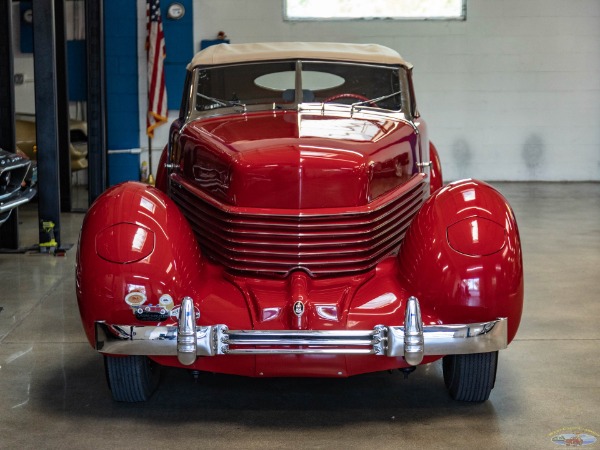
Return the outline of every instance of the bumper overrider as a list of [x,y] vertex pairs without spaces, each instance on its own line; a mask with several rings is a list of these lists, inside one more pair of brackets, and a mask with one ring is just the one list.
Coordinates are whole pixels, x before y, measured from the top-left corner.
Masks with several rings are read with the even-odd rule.
[[425,355],[439,355],[482,353],[500,350],[507,347],[507,317],[487,322],[464,324],[424,325],[422,319],[418,300],[414,297],[409,298],[406,305],[404,326],[391,326],[379,325],[370,330],[229,330],[225,324],[196,326],[193,300],[186,296],[181,302],[178,326],[140,326],[108,324],[103,321],[96,322],[96,350],[104,354],[120,355],[176,356],[182,365],[192,365],[198,356],[253,354],[316,354],[377,355],[391,357],[403,357],[409,365],[419,365]]

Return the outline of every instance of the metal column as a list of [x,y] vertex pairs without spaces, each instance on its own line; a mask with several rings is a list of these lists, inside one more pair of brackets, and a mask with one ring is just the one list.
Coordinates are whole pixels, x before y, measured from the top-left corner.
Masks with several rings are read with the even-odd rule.
[[66,45],[66,31],[65,0],[55,0],[55,44],[57,73],[60,75],[57,78],[57,111],[58,133],[59,164],[60,196],[61,211],[68,212],[72,211],[71,177],[70,134],[69,116],[68,83],[67,56]]
[[55,0],[33,0],[34,61],[36,132],[39,189],[38,193],[38,212],[40,221],[39,234],[41,244],[48,241],[48,236],[42,225],[42,221],[50,221],[54,223],[54,238],[60,247],[60,201],[59,156],[57,96],[56,34],[55,23]]
[[85,2],[87,55],[87,110],[88,132],[88,153],[89,167],[88,171],[89,183],[89,205],[107,188],[107,147],[106,124],[105,72],[104,59],[104,37],[103,0]]
[[[12,152],[16,152],[15,133],[15,118],[14,120],[15,106],[13,62],[12,23],[12,0],[0,0],[0,148]],[[9,218],[2,226],[2,231],[0,235],[0,248],[17,249],[19,245],[18,222],[18,212],[16,208],[12,212]]]

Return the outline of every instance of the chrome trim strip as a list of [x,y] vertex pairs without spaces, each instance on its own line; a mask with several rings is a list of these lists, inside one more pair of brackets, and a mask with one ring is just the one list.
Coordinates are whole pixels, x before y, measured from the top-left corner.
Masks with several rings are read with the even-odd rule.
[[299,104],[303,103],[304,92],[303,94],[302,77],[302,60],[297,60],[295,64],[295,84],[294,103]]
[[376,334],[374,330],[295,330],[237,330],[235,331],[229,331],[229,336],[243,340],[245,336],[252,338],[256,337],[274,340],[281,338],[304,338],[309,335],[312,339],[326,338],[324,339],[333,338],[369,338]]
[[28,188],[27,190],[22,192],[20,196],[19,195],[17,199],[5,202],[0,202],[0,214],[11,210],[31,200],[35,195],[38,189],[34,188]]
[[341,346],[372,346],[375,342],[369,339],[316,339],[308,337],[301,339],[279,339],[275,340],[271,339],[241,339],[229,338],[228,343],[230,345],[242,345],[246,346],[261,345],[276,345],[280,346],[295,345],[302,345]]
[[338,349],[322,349],[311,348],[307,349],[241,349],[231,350],[226,354],[237,355],[247,354],[262,355],[267,354],[271,355],[280,354],[336,354],[355,355],[359,354],[364,355],[375,354],[374,349],[345,349],[343,352]]

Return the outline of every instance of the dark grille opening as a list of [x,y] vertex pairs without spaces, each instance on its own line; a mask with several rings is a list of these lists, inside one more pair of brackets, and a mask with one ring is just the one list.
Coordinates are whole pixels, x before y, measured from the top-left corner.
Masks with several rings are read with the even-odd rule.
[[419,174],[408,183],[366,206],[346,209],[339,213],[327,214],[299,211],[294,214],[275,209],[265,215],[264,208],[254,214],[251,208],[239,208],[220,204],[203,192],[191,186],[181,179],[171,182],[171,195],[190,223],[204,254],[233,271],[264,273],[284,275],[295,269],[303,269],[316,276],[346,274],[369,270],[384,258],[398,248],[412,219],[425,199],[425,183]]
[[10,195],[19,190],[29,168],[30,163],[29,162],[20,166],[10,168],[0,171],[0,198]]

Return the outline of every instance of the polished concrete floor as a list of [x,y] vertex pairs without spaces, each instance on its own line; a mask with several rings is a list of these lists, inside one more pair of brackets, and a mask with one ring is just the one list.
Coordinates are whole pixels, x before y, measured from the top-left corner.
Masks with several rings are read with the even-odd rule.
[[[87,344],[79,321],[74,290],[75,248],[62,257],[34,254],[0,255],[0,448],[241,448],[330,448],[334,449],[375,448],[381,449],[420,448],[550,449],[560,447],[550,438],[578,430],[598,439],[590,448],[600,448],[600,184],[535,184],[497,184],[514,207],[519,224],[524,248],[526,295],[524,317],[517,338],[501,355],[497,383],[488,402],[481,404],[463,404],[452,401],[444,389],[439,362],[420,368],[406,380],[399,372],[359,376],[347,379],[253,379],[203,374],[196,384],[186,371],[168,369],[158,392],[145,404],[121,404],[112,401],[104,379],[102,360]],[[62,243],[76,243],[82,214],[65,214],[62,219]],[[22,244],[36,243],[35,215],[25,210],[21,215],[23,222]]]

